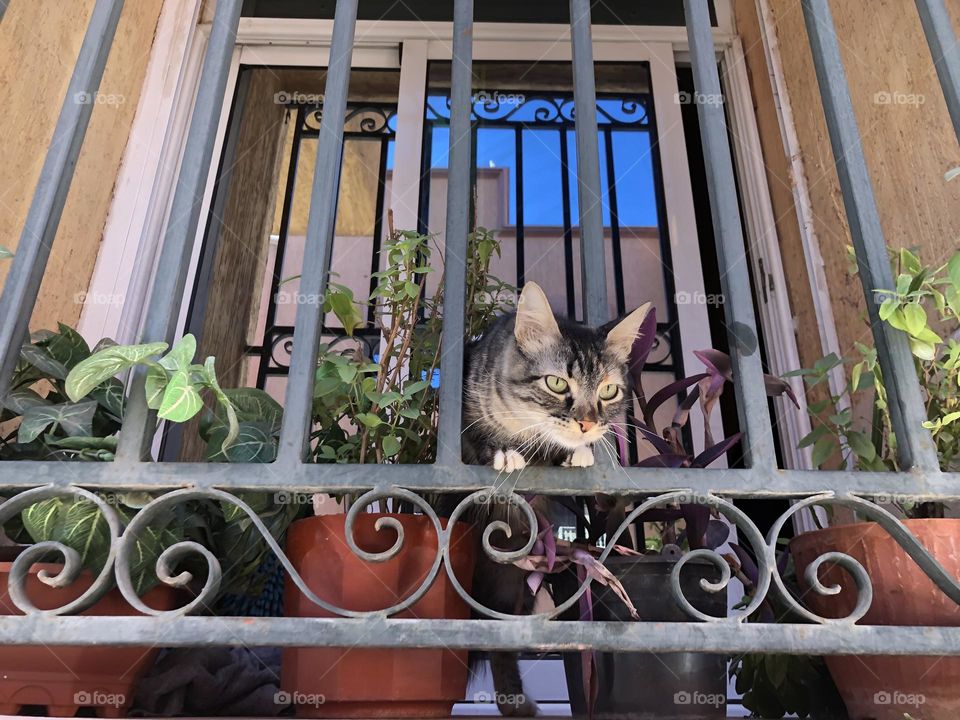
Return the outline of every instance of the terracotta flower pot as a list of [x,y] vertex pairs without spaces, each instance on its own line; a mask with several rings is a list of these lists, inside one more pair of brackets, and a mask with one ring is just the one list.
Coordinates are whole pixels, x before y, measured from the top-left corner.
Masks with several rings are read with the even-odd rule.
[[[790,544],[802,588],[806,589],[802,575],[808,565],[824,552],[837,551],[851,555],[864,566],[873,583],[874,595],[871,607],[859,625],[960,626],[960,607],[943,594],[891,537],[876,523],[859,523],[834,527],[798,535]],[[960,715],[960,657],[836,656],[825,659],[853,720],[902,720],[905,712],[926,720],[956,720]],[[906,520],[906,526],[953,577],[960,577],[960,519]],[[844,590],[837,596],[823,596],[811,591],[803,599],[813,611],[825,617],[837,618],[849,615],[855,606],[856,590],[849,575],[836,566],[823,565],[819,573],[825,585],[840,584]]]
[[[80,707],[92,707],[100,717],[120,717],[125,715],[133,698],[136,683],[153,662],[160,649],[144,647],[79,646],[0,646],[0,714],[14,715],[24,706],[46,706],[47,715],[72,718]],[[42,568],[55,575],[63,567],[55,564],[35,564],[31,569],[26,585],[28,596],[38,608],[49,609],[60,607],[79,597],[93,583],[93,575],[86,570],[67,588],[52,588],[41,582],[36,575]],[[118,589],[113,589],[81,615],[94,616],[129,616],[138,614],[126,601]],[[144,594],[143,602],[158,609],[172,609],[178,605],[178,592],[163,585]],[[7,593],[11,563],[4,562],[0,564],[0,615],[21,615]]]
[[[464,698],[468,676],[467,653],[443,649],[387,649],[291,648],[284,650],[281,686],[300,717],[448,717],[454,703]],[[332,515],[306,518],[295,523],[288,529],[286,551],[294,566],[314,593],[326,601],[346,609],[364,611],[384,609],[409,596],[425,580],[437,554],[437,539],[432,523],[424,515],[392,515],[403,523],[406,541],[397,556],[383,563],[367,563],[352,553],[345,542],[345,515]],[[451,585],[442,567],[430,590],[410,608],[394,617],[468,619],[471,611]],[[451,543],[453,568],[458,579],[469,591],[476,544],[469,526],[459,522],[453,529]],[[393,530],[376,531],[374,524],[381,514],[360,514],[353,528],[357,546],[371,553],[389,550],[397,538]],[[284,595],[285,615],[301,617],[334,617],[307,599],[288,578]]]

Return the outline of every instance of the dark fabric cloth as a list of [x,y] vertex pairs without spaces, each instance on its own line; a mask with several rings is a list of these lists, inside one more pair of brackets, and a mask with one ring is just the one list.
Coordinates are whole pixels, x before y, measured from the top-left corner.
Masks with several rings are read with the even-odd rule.
[[285,711],[288,707],[280,702],[284,697],[279,696],[280,651],[276,649],[260,649],[211,647],[170,649],[166,651],[139,683],[133,706],[133,713],[142,716],[275,716]]

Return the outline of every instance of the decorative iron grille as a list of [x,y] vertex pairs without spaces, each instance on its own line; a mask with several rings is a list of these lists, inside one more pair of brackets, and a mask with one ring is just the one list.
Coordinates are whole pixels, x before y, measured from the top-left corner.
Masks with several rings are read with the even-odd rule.
[[[31,563],[54,550],[70,561],[70,550],[54,543],[32,546],[15,561],[9,592],[26,617],[0,617],[0,642],[12,644],[161,644],[167,646],[210,644],[621,650],[846,654],[960,655],[960,627],[856,626],[871,598],[870,579],[856,560],[841,554],[820,557],[847,568],[859,585],[859,604],[849,616],[835,621],[808,612],[786,592],[774,560],[777,534],[792,515],[815,504],[847,507],[880,524],[949,598],[960,604],[960,586],[894,516],[869,499],[908,490],[922,500],[960,499],[960,476],[942,472],[929,434],[922,428],[923,406],[906,339],[879,322],[873,289],[893,285],[828,0],[804,0],[803,8],[878,351],[888,388],[903,472],[814,472],[777,469],[763,380],[727,131],[722,106],[706,102],[698,105],[725,296],[741,427],[746,431],[746,468],[721,471],[623,468],[603,464],[587,469],[528,468],[507,499],[535,523],[525,495],[648,494],[610,541],[641,512],[677,501],[706,504],[728,517],[757,555],[761,578],[750,604],[734,617],[704,616],[681,594],[677,575],[688,558],[705,557],[721,574],[720,580],[703,586],[722,590],[730,572],[718,554],[703,550],[688,553],[674,572],[673,595],[696,623],[547,622],[583,594],[587,585],[549,614],[512,618],[483,607],[464,590],[449,567],[449,533],[419,493],[453,490],[469,494],[452,513],[455,520],[473,499],[490,491],[494,471],[461,463],[460,438],[463,315],[449,311],[443,319],[444,377],[440,389],[440,445],[434,465],[321,465],[304,463],[311,424],[311,389],[321,329],[321,305],[299,304],[278,455],[273,465],[151,462],[152,422],[140,373],[133,382],[116,460],[108,463],[21,462],[0,466],[0,485],[11,498],[0,507],[0,523],[40,500],[58,496],[81,497],[99,505],[111,529],[111,555],[92,586],[76,601],[52,610],[37,610],[24,595],[24,576]],[[402,530],[393,548],[377,555],[364,552],[354,543],[349,529],[363,506],[390,496],[415,505],[434,523],[440,547],[429,575],[412,594],[383,611],[359,612],[331,605],[310,591],[258,517],[235,492],[266,489],[311,492],[321,490],[362,492],[346,518],[352,552],[371,561],[386,560],[403,546]],[[213,555],[192,542],[173,545],[162,556],[157,575],[168,583],[175,559],[198,553],[210,566],[202,594],[178,610],[159,611],[142,604],[129,577],[134,539],[168,507],[198,498],[232,504],[246,513],[303,594],[339,618],[215,618],[190,616],[214,591],[221,572]],[[92,107],[69,99],[98,89],[123,0],[97,0],[0,304],[0,391],[5,389],[18,358]],[[142,336],[143,341],[172,341],[227,79],[241,0],[219,0],[174,200]],[[601,205],[599,157],[589,0],[570,0],[582,252],[583,318],[592,325],[607,320]],[[302,293],[322,298],[331,250],[357,0],[338,0],[308,227]],[[455,0],[454,13],[445,294],[447,308],[462,308],[466,299],[464,266],[470,206],[472,0]],[[960,130],[960,60],[943,0],[917,0],[956,129]],[[684,0],[697,93],[719,98],[721,91],[706,0]],[[416,601],[443,571],[468,603],[489,619],[472,621],[391,619]],[[765,538],[731,499],[772,496],[798,498]],[[144,507],[125,528],[96,488],[168,490]],[[754,625],[742,622],[772,590],[811,624]],[[74,617],[104,592],[114,578],[126,599],[146,617]],[[530,552],[534,538],[516,552],[502,553],[491,546],[488,527],[483,549],[496,559],[509,560]],[[79,564],[69,561],[57,581],[74,578]]]

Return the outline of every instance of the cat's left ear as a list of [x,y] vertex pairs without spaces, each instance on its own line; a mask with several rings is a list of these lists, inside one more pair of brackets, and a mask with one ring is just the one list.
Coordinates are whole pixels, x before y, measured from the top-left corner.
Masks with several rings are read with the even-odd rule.
[[608,331],[605,343],[606,349],[621,362],[626,362],[629,357],[630,352],[641,326],[652,306],[649,302],[639,307],[614,325]]

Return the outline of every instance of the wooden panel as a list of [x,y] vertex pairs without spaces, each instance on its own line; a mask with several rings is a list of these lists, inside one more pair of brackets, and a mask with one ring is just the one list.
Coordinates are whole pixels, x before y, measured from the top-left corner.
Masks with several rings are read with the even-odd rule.
[[[95,262],[115,182],[137,105],[163,0],[141,0],[125,3],[57,236],[30,328],[53,327],[58,320],[76,326]],[[0,135],[3,161],[0,165],[0,244],[14,248],[19,237],[95,0],[13,0],[0,23],[0,87],[4,87],[4,110],[0,117]],[[0,266],[0,283],[7,272],[7,264]]]
[[[832,6],[846,70],[887,241],[891,247],[918,247],[926,262],[941,263],[957,248],[960,229],[960,183],[945,184],[943,172],[960,164],[960,153],[914,3],[903,0],[875,0],[869,3],[834,1]],[[851,280],[845,255],[850,238],[800,5],[794,0],[769,0],[782,55],[786,85],[794,111],[817,232],[826,269],[842,350],[848,352],[856,341],[868,340],[861,287]],[[778,189],[788,176],[774,147],[773,124],[775,117],[769,98],[758,90],[766,67],[756,45],[752,0],[736,0],[737,23],[749,55],[765,146],[776,206],[789,213],[789,198]],[[799,281],[799,236],[783,226],[780,238],[795,310],[802,316],[806,295]],[[801,321],[801,344],[804,362],[809,364],[807,347],[818,347],[807,319]],[[948,0],[956,23],[960,17],[960,0]]]

